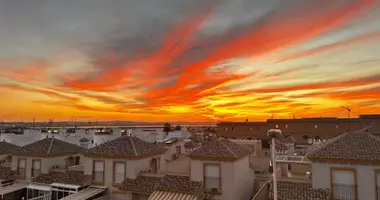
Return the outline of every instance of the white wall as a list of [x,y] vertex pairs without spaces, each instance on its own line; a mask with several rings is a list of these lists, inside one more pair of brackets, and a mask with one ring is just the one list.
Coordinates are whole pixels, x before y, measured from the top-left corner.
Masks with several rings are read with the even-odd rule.
[[376,169],[380,170],[380,166],[369,166],[347,165],[327,164],[319,163],[312,163],[312,182],[314,188],[326,188],[331,189],[330,172],[330,167],[352,168],[356,169],[358,185],[358,198],[363,200],[376,199],[375,171]]
[[234,167],[232,162],[221,162],[209,161],[191,160],[190,163],[190,174],[191,180],[195,181],[199,181],[203,182],[204,176],[204,163],[221,163],[221,180],[222,194],[220,195],[216,195],[212,198],[215,200],[240,200],[235,198],[235,194],[234,181],[233,183],[234,177],[233,178],[234,172]]
[[[121,159],[110,159],[92,158],[86,157],[84,160],[84,174],[88,175],[92,175],[93,167],[93,161],[96,160],[104,160],[105,164],[105,175],[104,186],[109,188],[109,193],[113,190],[117,190],[119,188],[111,186],[113,185],[113,165],[114,161],[121,161],[126,162],[126,178],[133,179],[134,179],[138,176],[141,171],[149,168],[150,162],[151,161],[153,157],[146,158],[137,160]],[[164,155],[159,155],[161,156],[156,156],[153,158],[161,158],[160,161],[158,173],[164,173],[166,169],[166,163],[164,159]]]
[[235,197],[236,200],[245,200],[250,198],[253,196],[254,176],[254,172],[249,166],[249,158],[247,155],[247,157],[240,159],[235,162],[233,166],[234,170],[234,179]]

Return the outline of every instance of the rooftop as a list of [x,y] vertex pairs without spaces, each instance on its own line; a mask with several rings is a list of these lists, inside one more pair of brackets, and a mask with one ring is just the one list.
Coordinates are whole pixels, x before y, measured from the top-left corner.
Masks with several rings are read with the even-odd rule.
[[159,183],[162,178],[160,175],[159,177],[153,176],[148,176],[140,175],[135,179],[125,179],[122,183],[119,188],[121,190],[134,192],[132,193],[149,194],[153,193],[155,186]]
[[205,142],[202,146],[187,154],[190,158],[208,159],[225,160],[235,160],[248,156],[252,153],[253,153],[252,150],[245,146],[238,144],[227,139],[222,138],[220,139],[216,139],[209,141]]
[[190,149],[194,149],[200,146],[200,144],[196,142],[192,141],[188,141],[190,142],[186,142],[184,145],[185,148]]
[[163,146],[147,142],[136,137],[128,136],[122,136],[112,140],[104,143],[94,147],[88,150],[85,154],[86,156],[95,157],[111,157],[130,158],[134,159],[148,157],[165,153],[166,149]]
[[156,186],[155,190],[162,191],[178,193],[191,194],[195,194],[201,186],[201,182],[191,181],[189,176],[169,175],[165,175],[160,181],[158,185]]
[[135,179],[128,179],[124,180],[119,189],[122,190],[130,191],[134,193],[149,194],[153,193],[155,191],[161,191],[177,193],[190,194],[195,194],[201,186],[201,182],[191,181],[189,176],[176,175],[154,176],[148,176],[140,175]]
[[44,138],[44,139],[37,141],[19,148],[14,149],[11,154],[15,156],[23,156],[50,157],[68,155],[77,154],[86,151],[86,149],[84,148],[71,143],[54,138]]
[[10,143],[9,143],[5,141],[1,141],[0,144],[0,152],[1,156],[3,154],[9,154],[11,153],[13,149],[19,148],[20,147],[14,144]]
[[359,131],[353,132],[348,132],[343,134],[328,141],[308,154],[308,158],[312,161],[326,161],[330,160],[334,161],[338,160],[345,161],[350,160],[350,161],[354,160],[362,162],[364,164],[367,162],[380,161],[380,138],[376,137],[368,132],[364,129]]
[[[277,190],[278,200],[330,200],[330,191],[327,189],[313,189],[312,187],[312,183],[295,182],[289,181],[278,181],[277,184]],[[269,195],[269,199],[273,199],[273,184],[270,184]]]
[[65,172],[59,172],[53,171],[47,174],[41,174],[32,180],[33,183],[47,184],[58,183],[68,184],[84,186],[85,184],[92,177],[89,175],[85,175],[84,176],[83,171],[71,171],[69,170]]

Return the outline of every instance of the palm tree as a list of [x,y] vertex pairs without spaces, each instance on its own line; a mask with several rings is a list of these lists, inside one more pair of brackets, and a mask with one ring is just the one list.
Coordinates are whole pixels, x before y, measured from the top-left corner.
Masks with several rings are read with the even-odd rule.
[[169,123],[165,123],[163,130],[166,134],[167,136],[168,134],[171,130],[171,125]]

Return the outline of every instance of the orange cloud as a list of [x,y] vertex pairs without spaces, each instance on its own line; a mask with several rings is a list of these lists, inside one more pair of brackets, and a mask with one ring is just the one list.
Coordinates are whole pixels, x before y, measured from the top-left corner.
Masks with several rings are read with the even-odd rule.
[[[318,115],[335,115],[346,116],[338,107],[347,103],[360,108],[360,112],[380,111],[380,107],[374,107],[373,102],[380,100],[378,89],[361,89],[380,85],[380,72],[374,71],[372,76],[363,77],[353,72],[351,80],[337,76],[335,80],[324,79],[310,81],[306,76],[279,82],[275,81],[288,75],[295,77],[300,73],[325,67],[317,63],[305,64],[301,66],[278,67],[278,62],[294,60],[337,49],[361,42],[380,39],[379,33],[368,34],[290,54],[277,58],[277,63],[267,64],[267,68],[262,67],[260,62],[244,64],[237,62],[247,58],[258,62],[264,55],[274,55],[291,46],[301,44],[347,25],[357,16],[373,6],[377,0],[350,1],[340,8],[335,1],[328,1],[323,4],[315,2],[269,17],[247,28],[244,34],[215,36],[209,40],[197,40],[200,28],[215,11],[213,7],[201,15],[186,19],[172,27],[161,40],[161,45],[154,51],[143,51],[131,56],[121,50],[108,49],[90,58],[94,72],[85,71],[60,77],[64,84],[46,87],[41,85],[28,85],[30,77],[44,76],[47,68],[52,66],[46,62],[37,62],[26,66],[19,70],[9,70],[0,74],[8,79],[15,79],[20,85],[3,84],[0,78],[0,87],[15,91],[24,91],[46,95],[51,99],[32,100],[34,104],[58,109],[64,107],[87,115],[89,113],[109,119],[119,118],[132,120],[143,119],[159,121],[164,120],[184,120],[189,121],[206,120],[210,121],[221,120],[265,119],[272,114],[281,117],[290,117],[297,112],[297,116]],[[323,9],[326,5],[330,9]],[[248,81],[251,87],[246,86]]]

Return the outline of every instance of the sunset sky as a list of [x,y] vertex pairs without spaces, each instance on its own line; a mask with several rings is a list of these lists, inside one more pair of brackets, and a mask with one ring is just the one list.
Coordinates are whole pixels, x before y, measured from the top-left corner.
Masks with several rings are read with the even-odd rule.
[[272,116],[278,118],[334,116],[347,118],[347,112],[339,106],[351,106],[353,116],[371,113],[380,113],[380,4],[378,0],[136,0],[0,0],[0,121],[22,120],[31,122],[33,118],[40,121],[46,121],[50,118],[57,120],[70,120],[70,116],[88,116],[98,120],[169,121],[221,121],[264,120]]

